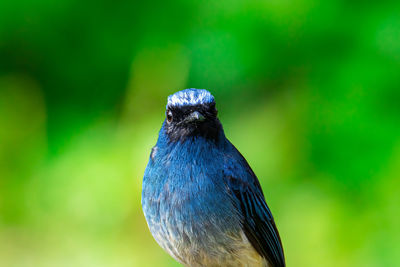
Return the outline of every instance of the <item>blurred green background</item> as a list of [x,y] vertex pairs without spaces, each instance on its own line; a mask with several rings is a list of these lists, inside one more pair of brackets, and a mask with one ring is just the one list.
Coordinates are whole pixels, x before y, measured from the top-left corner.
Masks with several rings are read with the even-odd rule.
[[88,1],[61,0],[15,1],[0,1],[0,267],[47,267],[80,266],[85,267],[180,266],[158,246],[149,233],[140,206],[142,176],[152,147],[155,143],[164,115],[167,96],[178,90],[191,87],[208,89],[214,94],[226,135],[244,155],[260,179],[282,237],[288,266],[400,266],[400,5],[398,1],[369,2],[328,0],[216,1]]

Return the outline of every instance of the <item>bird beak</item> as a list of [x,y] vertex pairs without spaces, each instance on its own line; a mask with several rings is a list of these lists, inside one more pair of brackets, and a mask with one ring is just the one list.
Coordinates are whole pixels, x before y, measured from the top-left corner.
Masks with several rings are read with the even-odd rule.
[[204,121],[205,119],[205,118],[200,112],[196,111],[192,112],[189,116],[188,114],[187,118],[184,120],[188,122],[200,121]]

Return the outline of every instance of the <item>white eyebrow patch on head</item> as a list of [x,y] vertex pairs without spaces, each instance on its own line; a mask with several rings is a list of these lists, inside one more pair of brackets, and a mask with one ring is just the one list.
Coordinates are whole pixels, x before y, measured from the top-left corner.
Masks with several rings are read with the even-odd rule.
[[209,91],[208,91],[204,89],[200,89],[190,88],[191,89],[187,89],[180,91],[179,91],[168,97],[168,101],[167,106],[192,106],[204,104],[210,104],[214,102],[214,98]]

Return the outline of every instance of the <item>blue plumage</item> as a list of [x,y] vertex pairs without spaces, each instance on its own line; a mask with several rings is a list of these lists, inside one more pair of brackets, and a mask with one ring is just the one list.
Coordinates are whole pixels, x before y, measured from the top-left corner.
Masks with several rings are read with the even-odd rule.
[[218,118],[213,96],[206,90],[188,89],[176,93],[168,98],[166,117],[161,128],[156,146],[152,150],[143,180],[142,207],[151,232],[159,245],[178,261],[187,266],[285,266],[282,245],[271,213],[265,201],[259,182],[244,158],[226,138]]

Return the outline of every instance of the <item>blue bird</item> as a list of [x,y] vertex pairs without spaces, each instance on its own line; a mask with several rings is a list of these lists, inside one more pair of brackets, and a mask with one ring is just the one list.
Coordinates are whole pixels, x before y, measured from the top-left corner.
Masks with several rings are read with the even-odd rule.
[[142,193],[142,208],[150,230],[157,243],[180,263],[186,266],[264,266],[279,267],[286,266],[280,237],[270,210],[267,205],[258,179],[242,155],[225,136],[222,126],[217,116],[214,97],[205,89],[186,89],[169,96],[166,108],[166,117],[162,125],[156,145],[152,149],[144,175]]

